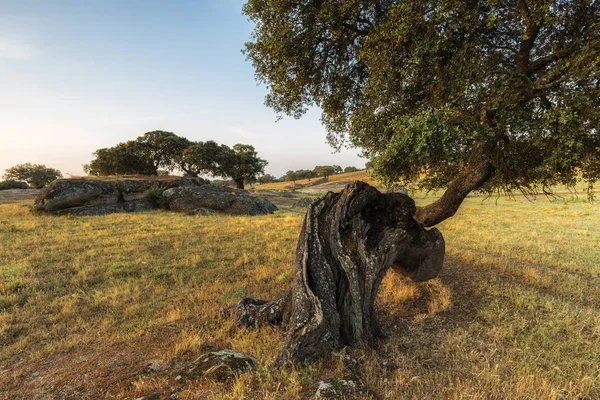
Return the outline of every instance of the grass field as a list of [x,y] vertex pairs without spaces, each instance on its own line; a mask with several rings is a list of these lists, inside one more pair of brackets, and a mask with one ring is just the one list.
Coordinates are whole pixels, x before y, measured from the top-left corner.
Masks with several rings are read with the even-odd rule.
[[[343,184],[357,180],[363,181],[373,186],[377,186],[378,182],[371,178],[369,171],[365,170],[359,171],[328,176],[328,181],[325,185],[335,183],[339,183]],[[252,186],[257,190],[285,190],[290,188],[293,186],[294,182],[285,181],[287,182],[276,182]],[[298,180],[294,183],[301,185],[306,185],[322,178],[316,178],[306,179]],[[317,185],[318,187],[323,185]]]
[[[340,353],[310,366],[280,369],[274,363],[284,338],[277,328],[265,327],[249,331],[236,327],[230,319],[221,317],[219,310],[246,296],[269,299],[282,295],[291,283],[294,251],[303,215],[285,212],[263,217],[188,216],[162,211],[94,217],[56,217],[32,215],[25,206],[30,200],[0,205],[0,399],[135,399],[157,391],[163,399],[175,394],[179,399],[295,399],[312,397],[320,380],[344,374]],[[600,207],[577,199],[484,202],[479,198],[469,198],[455,217],[439,226],[447,241],[446,267],[438,279],[417,285],[391,271],[384,281],[378,300],[378,313],[389,338],[372,347],[344,349],[361,363],[359,370],[373,399],[600,399]],[[183,365],[204,352],[226,348],[252,355],[259,362],[258,370],[225,384],[206,380],[181,384],[175,379]],[[400,369],[387,373],[380,364],[391,359],[399,363]],[[159,367],[153,374],[144,369],[149,362]]]

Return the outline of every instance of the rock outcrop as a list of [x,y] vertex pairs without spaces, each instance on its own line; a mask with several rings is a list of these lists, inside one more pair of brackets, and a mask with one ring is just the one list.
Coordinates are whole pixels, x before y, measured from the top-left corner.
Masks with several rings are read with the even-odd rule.
[[251,196],[244,190],[212,185],[196,186],[197,187],[185,186],[176,187],[165,191],[164,194],[171,210],[193,214],[205,214],[213,212],[223,213],[233,215],[261,215],[270,214],[277,210],[277,207],[270,201],[264,198]]
[[163,196],[168,209],[195,214],[206,214],[223,213],[237,215],[257,215],[273,213],[277,209],[268,199],[253,197],[243,190],[211,185],[206,180],[199,178],[173,178],[111,180],[103,179],[60,179],[54,182],[44,191],[37,196],[34,203],[34,210],[59,215],[103,215],[113,213],[147,211],[157,207],[148,201],[148,190],[159,189],[153,195]]
[[226,349],[216,352],[211,352],[200,357],[191,363],[182,373],[183,377],[188,380],[193,380],[201,378],[206,378],[224,382],[236,376],[256,369],[256,362],[252,357]]
[[321,381],[315,395],[316,399],[354,399],[363,398],[366,392],[365,384],[356,375],[349,375],[341,379],[336,379],[328,381]]
[[294,203],[292,207],[297,208],[301,208],[310,206],[314,201],[316,199],[309,197],[303,197],[294,202]]

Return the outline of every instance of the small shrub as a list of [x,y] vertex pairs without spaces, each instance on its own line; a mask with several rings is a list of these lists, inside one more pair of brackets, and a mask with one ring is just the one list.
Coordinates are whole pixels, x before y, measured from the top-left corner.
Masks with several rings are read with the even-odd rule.
[[152,207],[156,209],[168,209],[168,202],[166,197],[164,194],[165,189],[161,188],[151,188],[145,192],[145,197]]
[[17,189],[28,189],[29,185],[25,182],[11,180],[8,180],[0,182],[0,190]]

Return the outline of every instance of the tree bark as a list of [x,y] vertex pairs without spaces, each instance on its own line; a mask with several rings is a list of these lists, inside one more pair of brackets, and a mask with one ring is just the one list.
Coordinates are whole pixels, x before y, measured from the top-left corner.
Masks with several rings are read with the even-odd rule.
[[404,261],[400,267],[421,281],[437,275],[443,263],[445,242],[437,229],[426,230],[413,218],[416,208],[413,200],[402,193],[382,193],[363,182],[350,183],[341,193],[330,193],[313,203],[308,209],[297,245],[295,275],[292,287],[285,296],[275,301],[244,299],[236,305],[238,323],[248,327],[264,324],[281,325],[286,333],[286,340],[279,356],[280,364],[290,361],[305,362],[324,356],[334,349],[363,342],[368,343],[383,336],[374,311],[374,304],[381,281],[394,261],[399,259]]
[[244,180],[242,179],[238,179],[234,178],[233,180],[236,185],[236,188],[244,190],[245,186],[244,184]]

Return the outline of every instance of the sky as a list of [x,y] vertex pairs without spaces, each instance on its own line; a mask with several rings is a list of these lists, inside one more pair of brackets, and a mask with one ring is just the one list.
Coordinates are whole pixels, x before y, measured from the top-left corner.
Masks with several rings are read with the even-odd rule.
[[337,153],[326,143],[326,132],[320,121],[320,110],[312,109],[298,121],[290,116],[278,121],[274,111],[264,105],[266,86],[256,84],[253,68],[241,51],[254,26],[241,13],[242,0],[37,0],[0,0],[0,176],[9,167],[26,162],[46,165],[61,170],[64,176],[84,174],[82,166],[93,158],[93,151],[135,138],[151,130],[166,130],[195,141],[213,140],[231,146],[237,143],[252,144],[260,156],[270,162],[265,172],[281,177],[287,170],[308,169],[318,165],[364,166],[365,160],[359,157],[360,149],[345,149]]

